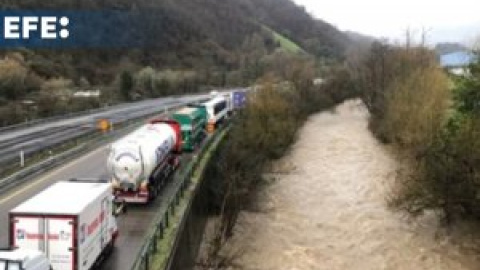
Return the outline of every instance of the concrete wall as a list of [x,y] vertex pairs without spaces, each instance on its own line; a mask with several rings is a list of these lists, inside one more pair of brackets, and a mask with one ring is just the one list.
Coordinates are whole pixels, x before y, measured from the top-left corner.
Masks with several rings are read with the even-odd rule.
[[192,200],[191,199],[189,207],[186,211],[181,222],[175,245],[172,250],[169,261],[166,269],[175,269],[182,270],[191,269],[194,267],[197,256],[199,250],[208,216],[208,191],[206,178],[196,186],[196,190]]

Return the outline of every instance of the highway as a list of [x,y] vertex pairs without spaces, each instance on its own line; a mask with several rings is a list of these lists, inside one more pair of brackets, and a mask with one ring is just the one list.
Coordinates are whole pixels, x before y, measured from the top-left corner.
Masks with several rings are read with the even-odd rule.
[[[144,115],[152,115],[156,112],[162,112],[165,106],[172,107],[206,98],[210,95],[191,96],[166,98],[138,103],[138,107],[132,108],[126,105],[119,106],[107,112],[96,113],[92,115],[76,117],[42,124],[36,126],[0,133],[0,151],[13,148],[17,151],[24,144],[31,140],[37,143],[41,141],[61,139],[70,140],[75,133],[71,131],[83,132],[89,128],[96,128],[91,124],[100,118],[108,118],[114,121],[123,121],[118,119],[132,119]],[[106,165],[108,150],[108,144],[90,152],[44,174],[0,194],[0,248],[9,248],[8,240],[9,230],[8,212],[15,207],[56,182],[73,178],[108,179]],[[180,181],[169,181],[155,201],[147,205],[129,205],[127,213],[118,217],[119,236],[113,253],[102,265],[102,269],[111,270],[130,270],[137,258],[156,216],[168,206],[167,202],[180,184]],[[192,155],[185,153],[182,157],[182,164],[179,171],[183,169]]]
[[[33,196],[57,181],[66,180],[73,178],[97,178],[106,179],[107,175],[106,166],[105,167],[108,148],[104,146],[73,161],[32,181],[11,190],[7,193],[0,195],[0,247],[8,248],[8,212],[22,202]],[[129,205],[127,213],[118,217],[118,222],[120,234],[114,251],[110,257],[102,264],[102,269],[111,270],[126,270],[131,268],[141,247],[155,216],[162,207],[166,207],[166,196],[160,195],[152,204],[145,206],[141,206]],[[177,183],[171,180],[163,190],[161,194],[170,194]]]
[[13,159],[18,159],[20,151],[23,151],[26,157],[38,151],[50,148],[81,136],[95,131],[96,127],[96,121],[99,119],[108,119],[115,124],[128,120],[150,115],[161,111],[166,107],[174,106],[183,103],[193,102],[207,95],[192,95],[190,96],[161,98],[132,103],[128,103],[114,106],[104,111],[98,112],[92,114],[57,120],[38,124],[33,126],[0,132],[0,165],[11,163]]
[[[45,146],[47,141],[68,140],[83,132],[89,132],[89,128],[96,128],[91,124],[100,118],[108,118],[118,122],[127,119],[132,119],[162,111],[165,106],[172,106],[195,101],[207,97],[207,95],[197,95],[174,98],[166,98],[131,104],[117,106],[108,111],[45,123],[30,127],[0,133],[0,153],[8,153],[8,151],[17,151],[27,145]],[[30,181],[11,189],[7,192],[0,194],[0,248],[8,248],[8,227],[8,212],[21,203],[56,182],[73,178],[92,178],[107,179],[106,163],[108,152],[108,146],[103,146]],[[158,211],[167,206],[168,194],[172,194],[179,182],[171,181],[163,189],[161,195],[151,204],[144,206],[129,205],[127,213],[118,217],[118,224],[120,233],[114,252],[102,265],[102,269],[110,270],[129,270],[135,261],[147,234]],[[184,155],[183,159],[189,159],[189,155]]]

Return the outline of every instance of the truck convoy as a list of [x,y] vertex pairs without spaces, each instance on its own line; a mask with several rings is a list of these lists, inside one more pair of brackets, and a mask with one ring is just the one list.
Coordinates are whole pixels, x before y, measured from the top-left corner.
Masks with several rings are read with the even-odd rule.
[[206,132],[207,124],[211,128],[210,132],[214,131],[215,127],[225,120],[229,111],[228,99],[233,107],[234,101],[231,100],[236,94],[221,95],[216,93],[213,98],[200,104],[191,104],[173,113],[171,120],[154,120],[121,139],[111,145],[107,163],[110,178],[116,196],[128,203],[147,203],[153,200],[159,193],[162,187],[179,165],[179,156],[183,150],[192,151],[200,144]]
[[[30,250],[43,252],[54,270],[87,270],[97,266],[112,250],[118,234],[116,219],[114,212],[114,203],[111,186],[108,182],[76,181],[63,181],[55,184],[11,210],[9,214],[10,226],[10,246],[15,251],[22,252]],[[15,260],[19,262],[28,262],[25,260]],[[9,264],[14,260],[10,259]]]
[[128,203],[147,203],[156,197],[163,185],[173,173],[179,164],[179,155],[182,150],[182,137],[180,124],[176,121],[168,120],[156,119],[145,125],[123,138],[117,141],[111,145],[107,163],[108,169],[115,195],[121,199]]
[[193,151],[205,136],[207,125],[216,127],[227,118],[229,112],[242,108],[246,102],[246,92],[236,90],[227,94],[216,94],[209,100],[200,104],[186,106],[173,114],[171,119],[155,119],[111,145],[107,163],[110,181],[66,181],[58,182],[18,206],[9,212],[9,231],[10,251],[0,251],[0,270],[43,270],[47,269],[62,270],[87,270],[96,268],[112,250],[118,234],[115,209],[117,199],[123,202],[136,203],[147,203],[158,195],[163,185],[178,167],[182,150]]

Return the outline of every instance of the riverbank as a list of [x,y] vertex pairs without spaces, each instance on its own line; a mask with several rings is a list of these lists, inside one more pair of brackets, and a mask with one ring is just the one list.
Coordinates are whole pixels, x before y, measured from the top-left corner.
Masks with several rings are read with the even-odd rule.
[[400,212],[395,212],[387,206],[387,198],[395,178],[397,163],[388,150],[375,139],[368,129],[368,112],[359,101],[349,101],[337,107],[333,112],[325,112],[311,116],[300,132],[298,139],[288,155],[274,164],[273,174],[268,178],[275,178],[274,182],[266,187],[259,195],[260,200],[254,210],[241,212],[233,237],[222,250],[223,255],[232,258],[231,269],[410,269],[478,269],[480,265],[479,252],[472,249],[475,245],[467,240],[473,237],[467,231],[446,233],[439,225],[433,214],[415,220]]

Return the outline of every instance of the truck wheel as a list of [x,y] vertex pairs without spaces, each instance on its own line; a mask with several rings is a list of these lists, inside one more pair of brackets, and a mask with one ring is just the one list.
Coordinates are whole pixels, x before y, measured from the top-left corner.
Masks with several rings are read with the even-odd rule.
[[154,184],[150,185],[149,186],[149,200],[151,201],[155,199],[157,195],[158,194],[156,185],[152,185]]
[[108,256],[113,253],[114,245],[113,241],[110,241],[106,248],[106,255]]

